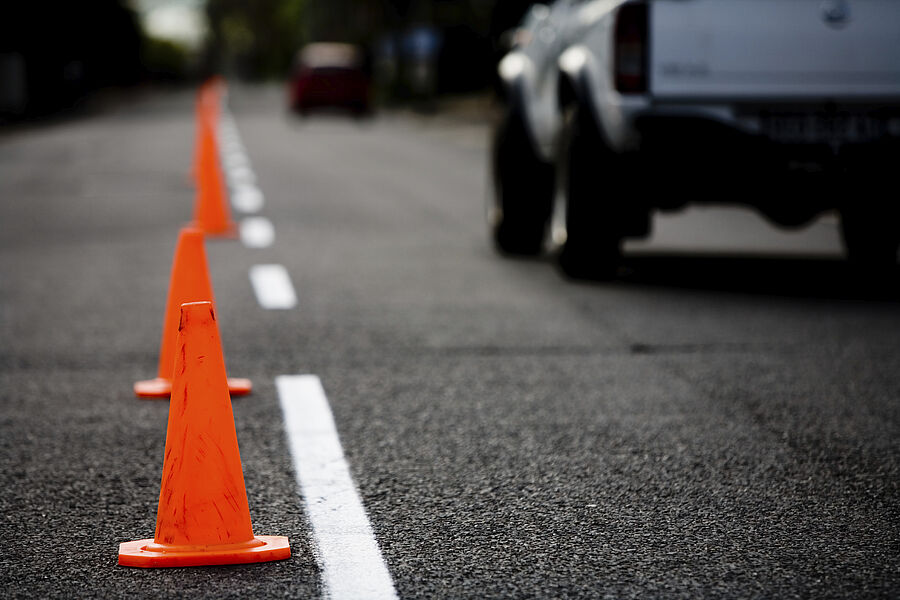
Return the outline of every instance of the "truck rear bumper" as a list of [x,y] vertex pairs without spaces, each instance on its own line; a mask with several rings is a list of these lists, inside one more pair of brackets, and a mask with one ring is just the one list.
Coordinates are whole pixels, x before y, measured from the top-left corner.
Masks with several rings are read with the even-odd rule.
[[688,203],[734,203],[755,206],[782,224],[799,223],[821,211],[839,207],[853,189],[864,190],[884,179],[900,161],[900,137],[888,136],[860,143],[831,144],[825,143],[780,143],[760,133],[747,132],[729,124],[710,119],[643,115],[635,119],[634,128],[639,143],[623,157],[650,189],[643,195],[659,208],[676,208]]
[[876,170],[888,165],[896,165],[900,154],[900,137],[887,134],[860,141],[841,141],[825,140],[810,142],[776,140],[762,133],[750,132],[736,125],[701,117],[677,117],[646,115],[635,118],[634,129],[639,138],[638,148],[641,153],[660,160],[703,166],[717,166],[724,169],[783,171],[804,170],[838,172]]

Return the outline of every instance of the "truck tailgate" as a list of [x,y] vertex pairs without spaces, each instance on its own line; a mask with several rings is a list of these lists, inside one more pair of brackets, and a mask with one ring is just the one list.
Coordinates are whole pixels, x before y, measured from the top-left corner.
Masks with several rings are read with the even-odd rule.
[[817,100],[900,98],[900,0],[661,0],[650,3],[650,92],[661,98],[700,98]]

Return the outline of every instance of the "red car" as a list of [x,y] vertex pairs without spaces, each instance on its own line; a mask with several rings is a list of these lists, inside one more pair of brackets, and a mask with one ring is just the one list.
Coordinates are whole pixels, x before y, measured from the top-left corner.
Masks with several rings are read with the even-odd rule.
[[292,109],[302,114],[321,108],[336,108],[348,110],[358,115],[369,113],[371,106],[371,79],[367,71],[365,56],[361,49],[350,44],[330,43],[312,43],[299,50],[289,84],[289,101]]

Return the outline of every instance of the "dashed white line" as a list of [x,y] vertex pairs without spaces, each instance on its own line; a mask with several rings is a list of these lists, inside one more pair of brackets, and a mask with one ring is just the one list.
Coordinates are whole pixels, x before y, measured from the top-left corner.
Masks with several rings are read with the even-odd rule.
[[232,203],[237,210],[246,213],[254,213],[259,211],[264,204],[264,197],[260,189],[254,185],[241,185],[235,187],[232,191]]
[[254,185],[256,182],[256,175],[250,167],[245,165],[231,168],[226,171],[227,177],[231,187],[237,187],[243,185]]
[[[257,213],[264,204],[263,194],[255,184],[256,177],[242,143],[234,119],[226,109],[219,122],[219,137],[222,142],[220,157],[229,186],[232,206],[237,210],[244,213]],[[245,246],[252,248],[262,248],[270,246],[274,240],[274,228],[271,222],[261,217],[243,220],[240,229],[241,239]]]
[[294,308],[298,302],[288,271],[280,264],[264,264],[262,265],[254,265],[250,270],[250,278],[258,303],[264,308],[273,310]]
[[329,405],[319,378],[314,375],[276,376],[276,382],[291,454],[299,487],[306,505],[325,588],[325,597],[335,600],[366,598],[376,600],[397,598],[396,591],[346,462]]
[[270,220],[261,216],[243,218],[240,223],[240,237],[243,244],[249,248],[263,248],[271,246],[274,241],[275,235],[274,227]]
[[235,151],[223,154],[223,162],[227,170],[238,168],[245,168],[249,167],[249,161],[245,153],[238,151]]
[[245,153],[246,151],[238,136],[233,138],[224,138],[220,153],[223,157],[227,157],[237,153]]
[[[319,379],[315,375],[277,376],[276,383],[298,484],[306,504],[325,587],[325,597],[334,600],[365,598],[376,600],[395,600],[397,594],[345,460],[328,402]],[[264,203],[263,193],[255,186],[255,175],[241,144],[233,119],[228,114],[221,125],[228,149],[221,155],[232,190],[232,203],[240,212],[251,213],[259,211]],[[297,298],[287,270],[277,263],[251,266],[250,280],[259,304],[265,309],[289,309],[296,306]],[[245,246],[252,248],[268,247],[274,240],[274,227],[267,218],[256,216],[244,218],[240,225],[240,235]]]

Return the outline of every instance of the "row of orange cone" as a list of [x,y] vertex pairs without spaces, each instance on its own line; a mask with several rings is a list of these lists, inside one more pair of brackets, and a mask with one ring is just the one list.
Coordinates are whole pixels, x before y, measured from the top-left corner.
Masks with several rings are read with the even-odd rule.
[[259,562],[289,558],[291,554],[287,537],[253,535],[230,398],[251,392],[251,381],[227,377],[204,247],[204,235],[233,236],[235,231],[223,183],[216,138],[223,83],[213,79],[202,86],[197,101],[197,134],[193,171],[197,187],[194,222],[181,230],[176,248],[164,320],[157,378],[135,383],[134,390],[139,397],[171,398],[155,538],[120,543],[118,564],[143,567],[187,566]]

